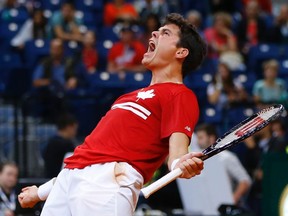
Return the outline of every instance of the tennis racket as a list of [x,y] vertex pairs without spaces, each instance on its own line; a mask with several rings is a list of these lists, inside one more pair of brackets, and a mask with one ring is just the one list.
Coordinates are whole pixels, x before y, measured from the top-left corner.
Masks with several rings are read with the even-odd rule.
[[[235,145],[262,129],[266,126],[272,121],[279,117],[284,110],[284,107],[280,104],[278,104],[264,109],[258,112],[247,118],[224,134],[224,135],[216,140],[216,142],[201,152],[204,154],[201,158],[203,160],[207,159],[218,153]],[[164,176],[153,183],[146,187],[141,189],[141,191],[145,198],[148,198],[152,194],[171,182],[177,178],[182,175],[182,171],[179,167]]]

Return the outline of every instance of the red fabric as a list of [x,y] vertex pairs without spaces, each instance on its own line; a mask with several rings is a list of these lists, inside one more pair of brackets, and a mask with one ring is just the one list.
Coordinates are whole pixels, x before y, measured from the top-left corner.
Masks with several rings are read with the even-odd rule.
[[87,69],[95,67],[96,69],[98,62],[98,54],[96,50],[94,49],[90,49],[84,48],[82,52],[82,59],[84,64],[86,68]]
[[[227,37],[221,35],[217,33],[213,27],[209,27],[211,28],[207,28],[204,32],[204,35],[207,42],[210,46],[208,47],[210,48],[208,52],[208,57],[212,58],[216,58],[220,55],[219,54],[216,50],[212,50],[211,47],[213,44],[217,44],[218,46],[222,46],[226,45],[228,41]],[[234,40],[236,40],[236,38],[237,37],[233,36]]]
[[[145,45],[138,41],[135,41],[130,44],[130,47],[134,53],[133,58],[128,62],[121,66],[130,67],[128,66],[133,66],[141,64],[143,57],[144,53],[145,55],[146,50]],[[108,61],[111,61],[116,63],[117,58],[118,58],[124,55],[125,51],[125,46],[122,42],[118,42],[113,45],[113,47],[109,50],[108,57]]]
[[122,16],[126,16],[128,15],[132,17],[137,18],[138,16],[138,14],[136,10],[132,4],[126,3],[122,5],[124,6],[119,7],[115,7],[117,6],[113,3],[107,3],[104,8],[104,23],[106,26],[110,26],[113,25],[117,18]]
[[252,21],[248,23],[247,28],[247,32],[249,43],[249,44],[254,45],[258,44],[258,30],[257,23],[256,21]]
[[[272,5],[271,0],[257,0],[257,1],[259,4],[261,9],[264,11],[268,13],[271,13],[272,9]],[[242,0],[242,1],[244,5],[245,7],[249,1],[253,1],[251,0]]]
[[[193,92],[182,84],[164,83],[157,84],[129,93],[118,98],[107,113],[98,124],[89,136],[87,136],[83,144],[77,147],[73,155],[65,160],[66,168],[83,168],[86,166],[98,163],[102,163],[116,161],[128,162],[130,164],[143,175],[145,182],[149,181],[153,174],[161,165],[167,157],[169,149],[168,137],[175,132],[183,132],[190,138],[198,120],[199,110],[196,97]],[[148,118],[142,118],[143,116]]]

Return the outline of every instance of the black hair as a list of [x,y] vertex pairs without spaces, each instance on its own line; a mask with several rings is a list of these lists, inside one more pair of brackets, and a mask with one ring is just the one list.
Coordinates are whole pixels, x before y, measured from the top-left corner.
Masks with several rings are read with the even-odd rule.
[[67,127],[68,126],[72,125],[77,124],[78,121],[77,120],[74,116],[68,113],[67,113],[65,114],[64,114],[58,117],[57,122],[56,120],[56,125],[59,131],[60,130],[61,130]]
[[217,130],[215,126],[211,124],[208,124],[204,123],[199,125],[198,125],[195,130],[197,132],[202,131],[206,132],[208,136],[215,136],[216,139],[218,136]]
[[172,13],[167,15],[164,24],[174,24],[178,26],[180,30],[179,35],[180,39],[178,43],[178,47],[188,48],[189,52],[188,56],[185,59],[182,66],[182,76],[184,77],[193,70],[197,69],[202,63],[207,53],[207,46],[206,44],[197,31],[195,26],[188,22],[182,15],[176,13]]

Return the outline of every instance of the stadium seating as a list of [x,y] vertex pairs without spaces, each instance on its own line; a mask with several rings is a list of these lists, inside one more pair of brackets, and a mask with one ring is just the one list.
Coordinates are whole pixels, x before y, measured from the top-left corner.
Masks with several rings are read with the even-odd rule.
[[[31,40],[25,43],[25,56],[26,66],[31,69],[33,69],[40,60],[44,57],[48,55],[49,55],[50,45],[50,40],[48,39],[44,40],[43,39],[39,39],[35,40]],[[31,54],[32,52],[33,54],[33,55]]]

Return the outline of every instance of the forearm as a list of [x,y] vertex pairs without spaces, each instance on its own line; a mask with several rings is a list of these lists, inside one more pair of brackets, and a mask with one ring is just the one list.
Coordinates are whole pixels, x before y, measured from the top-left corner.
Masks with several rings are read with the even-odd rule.
[[176,133],[175,133],[171,135],[169,141],[170,144],[169,149],[169,155],[167,163],[169,169],[171,169],[171,166],[174,160],[179,159],[179,158],[188,153],[188,147],[189,141],[188,137],[184,136],[180,136]]
[[240,182],[234,192],[233,195],[234,200],[235,204],[239,203],[240,199],[246,194],[249,189],[250,185],[249,182],[243,181],[244,182]]
[[33,86],[36,87],[41,87],[48,86],[50,84],[50,80],[48,79],[44,79],[46,78],[42,79],[38,79],[33,81]]

